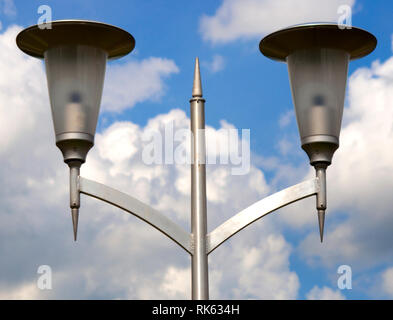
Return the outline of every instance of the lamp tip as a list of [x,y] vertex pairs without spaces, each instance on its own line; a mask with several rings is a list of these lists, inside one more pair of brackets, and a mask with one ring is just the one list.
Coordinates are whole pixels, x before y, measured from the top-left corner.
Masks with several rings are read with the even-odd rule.
[[202,97],[202,89],[200,71],[199,63],[199,59],[200,58],[196,57],[195,62],[194,80],[193,84],[192,95],[194,97]]
[[78,220],[79,216],[79,209],[77,208],[73,208],[71,209],[72,213],[72,219],[73,227],[74,241],[78,240],[77,239]]
[[320,238],[321,244],[323,241],[324,230],[325,214],[325,210],[318,210],[318,218],[319,226]]

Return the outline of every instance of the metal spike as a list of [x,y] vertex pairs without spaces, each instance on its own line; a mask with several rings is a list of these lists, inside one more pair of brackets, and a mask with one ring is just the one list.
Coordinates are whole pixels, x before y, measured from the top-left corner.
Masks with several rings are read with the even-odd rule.
[[74,241],[78,240],[77,239],[77,230],[78,226],[79,210],[78,208],[72,208],[72,219],[73,227],[74,237]]
[[199,63],[199,59],[197,56],[195,63],[194,79],[192,92],[192,96],[195,97],[202,97],[202,89],[200,72]]
[[318,216],[319,226],[320,236],[321,244],[323,241],[324,226],[325,216],[325,210],[318,210]]

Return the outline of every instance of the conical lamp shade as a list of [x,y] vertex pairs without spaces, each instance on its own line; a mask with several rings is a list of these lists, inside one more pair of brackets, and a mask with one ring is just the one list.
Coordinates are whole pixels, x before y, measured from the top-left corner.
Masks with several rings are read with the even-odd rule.
[[333,154],[339,145],[339,138],[342,118],[349,61],[365,56],[373,51],[377,42],[376,38],[368,32],[358,28],[341,28],[338,24],[330,23],[310,23],[286,28],[275,32],[262,39],[259,46],[262,53],[269,58],[280,61],[287,62],[288,66],[292,95],[295,108],[297,121],[302,147],[308,155],[312,165],[330,165]]
[[107,59],[113,59],[122,57],[132,51],[135,45],[135,40],[129,33],[117,27],[102,23],[92,21],[76,20],[51,21],[52,29],[42,28],[38,25],[27,28],[19,33],[16,40],[18,47],[26,53],[32,56],[45,59],[46,70],[53,121],[56,138],[56,144],[62,152],[65,162],[70,163],[76,161],[84,163],[88,151],[93,146],[103,87]]
[[45,52],[45,61],[51,107],[54,126],[57,142],[68,139],[73,134],[81,134],[88,140],[94,141],[96,126],[99,112],[104,80],[107,57],[107,53],[101,49],[88,46],[79,45],[56,47],[50,49]]
[[343,50],[326,48],[313,48],[309,49],[298,50],[290,54],[287,58],[291,89],[302,146],[304,148],[313,143],[326,143],[338,146],[343,112],[348,65],[350,57],[349,53]]

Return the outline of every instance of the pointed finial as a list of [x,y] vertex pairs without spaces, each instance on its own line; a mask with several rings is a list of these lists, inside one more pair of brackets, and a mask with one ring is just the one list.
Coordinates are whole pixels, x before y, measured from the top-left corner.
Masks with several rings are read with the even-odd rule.
[[325,216],[325,210],[318,210],[318,218],[319,226],[320,236],[321,244],[323,241],[324,226]]
[[199,63],[199,59],[197,56],[196,58],[195,64],[194,79],[192,92],[192,96],[195,97],[202,97],[202,89],[200,72]]
[[72,219],[73,227],[74,237],[74,241],[78,240],[77,239],[77,230],[78,226],[79,210],[78,208],[72,208]]

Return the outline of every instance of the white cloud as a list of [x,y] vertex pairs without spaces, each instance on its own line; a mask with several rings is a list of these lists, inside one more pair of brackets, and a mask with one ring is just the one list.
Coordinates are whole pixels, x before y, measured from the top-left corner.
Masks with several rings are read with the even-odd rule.
[[[49,120],[50,116],[47,109],[48,99],[45,95],[47,93],[45,76],[43,75],[41,63],[38,59],[30,59],[19,50],[17,48],[14,40],[16,35],[21,29],[20,27],[12,26],[0,37],[0,45],[3,49],[0,53],[0,66],[3,71],[10,70],[6,76],[0,77],[0,87],[8,90],[0,90],[0,100],[8,102],[0,104],[0,111],[3,116],[0,119],[0,152],[4,152],[18,144],[23,143],[26,138],[23,130],[29,130],[36,126],[39,118],[42,124]],[[36,130],[42,131],[42,128],[36,128]]]
[[281,139],[278,143],[278,147],[281,154],[286,155],[294,148],[294,144],[290,141],[288,139],[284,138],[285,139]]
[[295,117],[295,114],[293,110],[288,110],[288,111],[281,115],[279,119],[279,124],[280,128],[283,128],[288,126]]
[[174,267],[169,267],[159,288],[159,290],[165,292],[165,296],[171,297],[171,299],[186,299],[184,298],[190,299],[191,295],[190,296],[191,288],[191,278],[190,276],[191,272],[190,268],[181,269]]
[[110,172],[113,177],[119,171],[124,171],[123,164],[137,153],[139,146],[136,133],[137,134],[139,130],[137,125],[127,122],[117,122],[105,131],[105,135],[97,135],[97,139],[98,151],[101,158],[109,161],[115,165]]
[[382,291],[390,297],[393,297],[393,267],[390,267],[383,272],[381,276],[381,287]]
[[36,283],[32,281],[32,282],[25,284],[20,285],[16,287],[10,288],[5,288],[2,290],[0,290],[0,299],[3,300],[24,300],[37,299],[39,298],[42,291],[38,288]]
[[215,55],[214,55],[211,61],[204,61],[203,60],[202,65],[210,71],[208,72],[215,73],[223,70],[225,66],[225,60],[223,56],[217,54]]
[[310,300],[344,300],[346,299],[344,295],[338,290],[334,290],[330,288],[326,287],[319,288],[318,286],[314,286],[306,295],[307,299]]
[[299,0],[295,1],[291,0],[223,0],[221,5],[217,10],[213,16],[203,15],[200,20],[199,28],[204,40],[214,43],[226,43],[240,39],[259,38],[268,33],[288,26],[301,23],[321,21],[328,22],[337,22],[340,16],[337,12],[339,6],[347,4],[353,6],[356,0]]
[[138,103],[147,100],[157,101],[164,93],[166,88],[164,84],[164,79],[174,73],[178,73],[179,69],[173,61],[168,59],[155,57],[151,57],[140,61],[131,61],[123,64],[109,65],[106,76],[102,101],[102,110],[109,111],[119,112],[132,107]]
[[17,10],[15,4],[13,0],[2,0],[1,3],[3,10],[2,10],[5,15],[9,17],[15,17],[17,13]]
[[[222,271],[221,275],[222,279],[218,285],[221,295],[225,292],[226,298],[233,299],[296,299],[297,297],[300,284],[297,274],[289,269],[289,256],[291,252],[291,247],[282,236],[270,230],[265,220],[263,225],[252,226],[243,234],[237,235],[235,239],[230,244],[225,244],[215,252],[211,258],[211,270],[216,271]],[[212,299],[222,298],[221,297],[212,295]],[[265,237],[261,235],[265,233]]]

